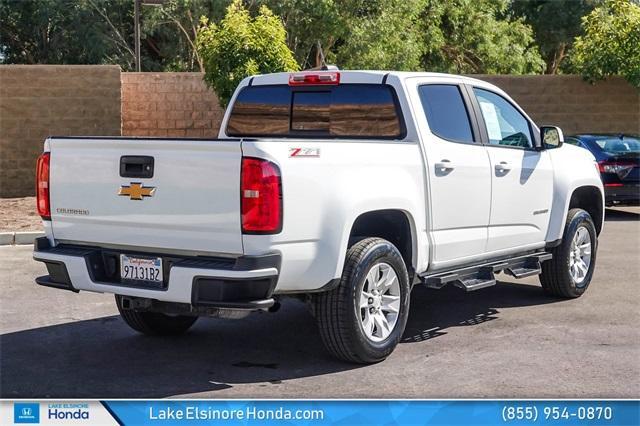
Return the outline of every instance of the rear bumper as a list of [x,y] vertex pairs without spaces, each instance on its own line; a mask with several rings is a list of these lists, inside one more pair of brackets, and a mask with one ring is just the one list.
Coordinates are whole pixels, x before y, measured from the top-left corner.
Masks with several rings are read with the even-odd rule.
[[640,205],[640,184],[628,184],[621,186],[604,186],[605,194],[605,203],[607,206],[622,205]]
[[279,254],[269,254],[261,256],[243,256],[235,258],[189,257],[170,256],[158,254],[163,259],[165,280],[161,288],[152,288],[132,285],[121,282],[119,275],[118,252],[97,247],[89,247],[62,245],[52,248],[47,238],[38,238],[34,244],[34,260],[45,263],[49,274],[35,280],[39,285],[74,291],[89,291],[152,299],[166,302],[185,303],[200,307],[210,307],[240,309],[258,309],[267,308],[275,304],[272,296],[277,284],[281,260]]

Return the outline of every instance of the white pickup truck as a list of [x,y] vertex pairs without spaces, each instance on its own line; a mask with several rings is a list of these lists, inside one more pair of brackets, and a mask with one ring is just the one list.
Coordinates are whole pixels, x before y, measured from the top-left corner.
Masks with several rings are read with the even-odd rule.
[[558,127],[538,127],[506,93],[489,83],[467,77],[430,73],[326,70],[253,76],[240,83],[226,112],[217,140],[115,137],[48,137],[37,166],[37,204],[47,235],[35,242],[34,259],[45,263],[49,274],[35,280],[41,285],[74,291],[113,293],[122,318],[131,328],[146,334],[174,334],[186,331],[201,315],[238,319],[253,311],[276,311],[283,297],[297,297],[309,303],[328,351],[341,359],[362,363],[379,362],[391,353],[402,336],[408,316],[411,288],[419,283],[436,290],[450,283],[468,291],[494,285],[498,271],[519,278],[539,274],[543,289],[552,296],[578,298],[589,285],[595,268],[597,239],[603,225],[603,189],[597,165],[589,151],[565,144]]

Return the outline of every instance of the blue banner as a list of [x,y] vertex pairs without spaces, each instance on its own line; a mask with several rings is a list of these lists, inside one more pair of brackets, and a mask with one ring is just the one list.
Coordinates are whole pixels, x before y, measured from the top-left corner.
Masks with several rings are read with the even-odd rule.
[[640,425],[640,401],[588,401],[584,400],[532,401],[500,401],[464,400],[458,401],[406,400],[374,401],[354,400],[350,401],[328,400],[314,401],[292,400],[263,400],[253,401],[235,400],[213,401],[178,401],[174,400],[150,401],[106,401],[102,404],[118,423],[125,425],[153,424],[157,425],[212,424],[247,425],[253,424],[280,425],[455,425],[621,425]]

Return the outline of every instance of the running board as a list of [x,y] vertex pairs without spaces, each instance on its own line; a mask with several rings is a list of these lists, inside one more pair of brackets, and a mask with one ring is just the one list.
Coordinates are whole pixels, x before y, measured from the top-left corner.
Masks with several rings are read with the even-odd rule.
[[541,263],[552,258],[552,253],[542,252],[538,252],[531,254],[525,255],[512,258],[478,264],[470,266],[443,272],[429,273],[420,276],[426,286],[433,289],[440,289],[450,283],[467,291],[472,291],[491,286],[496,284],[495,274],[503,271],[516,278],[522,278],[539,274],[541,273]]

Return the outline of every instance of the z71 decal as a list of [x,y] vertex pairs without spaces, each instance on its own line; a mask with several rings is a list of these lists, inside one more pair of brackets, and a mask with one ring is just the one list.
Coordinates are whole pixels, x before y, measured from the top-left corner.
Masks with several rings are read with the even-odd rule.
[[289,157],[319,157],[320,155],[320,149],[318,148],[302,148],[297,147],[293,148],[289,148]]

